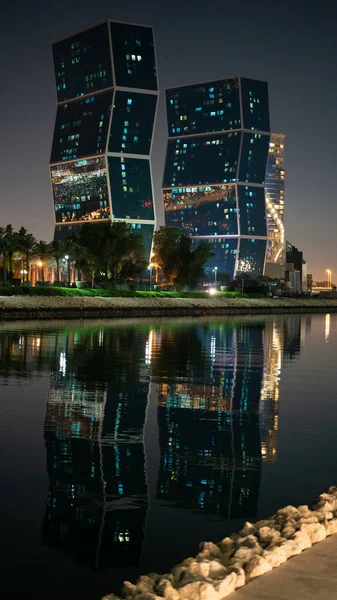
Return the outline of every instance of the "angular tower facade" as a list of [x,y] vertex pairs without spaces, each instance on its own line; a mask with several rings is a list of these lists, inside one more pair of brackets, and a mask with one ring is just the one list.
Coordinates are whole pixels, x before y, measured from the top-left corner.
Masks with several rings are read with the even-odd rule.
[[267,232],[268,238],[266,260],[266,269],[267,271],[270,263],[274,263],[281,265],[285,265],[285,237],[283,220],[284,218],[284,189],[285,181],[284,158],[284,144],[285,136],[282,134],[271,134],[266,175],[266,197],[267,219]]
[[232,78],[166,90],[167,113],[169,137],[163,185],[163,201],[167,227],[177,227],[184,233],[191,236],[195,245],[203,241],[210,244],[214,255],[206,265],[205,272],[215,270],[234,278],[237,272],[248,272],[262,275],[264,270],[267,240],[265,194],[265,179],[270,137],[268,87],[266,82],[236,77]]
[[154,42],[152,28],[115,22],[107,22],[54,44],[53,49],[58,104],[50,164],[51,179],[55,217],[55,239],[66,238],[84,222],[95,223],[110,220],[126,221],[142,235],[149,256],[151,247],[155,220],[155,213],[150,159],[153,131],[157,107],[158,91]]

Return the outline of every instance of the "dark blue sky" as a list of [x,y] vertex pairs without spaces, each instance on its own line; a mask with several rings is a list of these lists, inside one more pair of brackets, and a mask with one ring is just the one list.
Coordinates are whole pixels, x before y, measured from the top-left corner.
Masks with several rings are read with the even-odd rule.
[[53,215],[48,165],[56,110],[56,101],[51,46],[52,42],[107,19],[154,25],[160,88],[162,93],[156,128],[153,155],[153,166],[157,206],[161,204],[160,189],[165,155],[167,132],[163,90],[167,87],[235,75],[268,80],[272,131],[286,133],[286,174],[285,219],[287,239],[304,251],[309,271],[318,279],[323,279],[325,268],[331,268],[337,277],[337,155],[336,151],[337,129],[337,39],[336,35],[337,9],[334,0],[321,0],[318,4],[303,0],[230,0],[153,0],[118,2],[103,0],[61,0],[49,2],[14,0],[2,12],[0,28],[1,167],[0,224],[12,223],[17,228],[23,225],[41,239],[51,239],[53,234]]

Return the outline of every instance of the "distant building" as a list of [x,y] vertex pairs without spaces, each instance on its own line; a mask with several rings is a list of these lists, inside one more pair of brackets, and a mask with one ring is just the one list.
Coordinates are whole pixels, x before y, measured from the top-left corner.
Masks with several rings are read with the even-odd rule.
[[284,219],[284,187],[285,181],[284,158],[284,142],[285,136],[282,134],[272,134],[270,140],[266,176],[266,198],[267,220],[267,233],[268,237],[265,274],[274,277],[284,278],[285,252],[285,239],[283,217]]
[[169,137],[163,184],[163,200],[167,227],[178,227],[180,231],[192,237],[195,246],[203,242],[209,243],[214,255],[205,266],[206,273],[215,268],[221,273],[226,273],[233,279],[238,271],[262,275],[264,271],[267,239],[265,195],[265,180],[270,138],[268,87],[266,82],[236,77],[166,90],[167,113]]
[[299,250],[288,241],[286,243],[286,270],[285,274],[286,288],[288,292],[298,294],[307,291],[307,267],[306,262],[303,258],[303,252]]
[[53,50],[58,104],[50,164],[50,168],[56,227],[55,239],[65,239],[83,223],[95,223],[114,220],[127,222],[143,236],[148,256],[151,248],[155,219],[150,157],[158,94],[153,28],[122,23],[107,22],[53,44]]

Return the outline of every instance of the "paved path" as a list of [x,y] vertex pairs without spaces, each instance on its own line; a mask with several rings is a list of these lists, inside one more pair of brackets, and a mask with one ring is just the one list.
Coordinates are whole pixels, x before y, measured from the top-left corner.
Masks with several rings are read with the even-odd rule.
[[233,595],[233,600],[337,600],[337,534],[317,544],[310,549],[295,557],[271,572],[253,581]]

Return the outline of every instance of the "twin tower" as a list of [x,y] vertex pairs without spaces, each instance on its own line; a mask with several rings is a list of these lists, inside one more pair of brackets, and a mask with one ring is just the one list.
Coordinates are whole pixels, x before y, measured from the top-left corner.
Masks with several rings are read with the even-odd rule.
[[[55,239],[65,239],[85,222],[125,221],[143,236],[145,249],[149,260],[156,220],[150,157],[159,95],[153,34],[153,28],[115,22],[107,22],[54,44],[53,48],[58,104],[50,167],[55,216]],[[267,263],[282,264],[284,256],[283,208],[284,204],[284,175],[283,162],[284,136],[271,134],[270,127],[267,83],[238,77],[166,90],[166,95],[169,138],[163,183],[163,198],[166,226],[175,227],[192,238],[194,246],[204,241],[212,245],[213,256],[206,266],[206,271],[216,270],[234,277],[240,271],[263,274]]]

